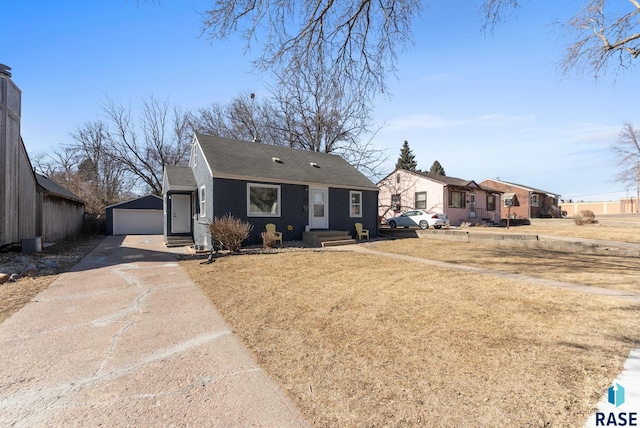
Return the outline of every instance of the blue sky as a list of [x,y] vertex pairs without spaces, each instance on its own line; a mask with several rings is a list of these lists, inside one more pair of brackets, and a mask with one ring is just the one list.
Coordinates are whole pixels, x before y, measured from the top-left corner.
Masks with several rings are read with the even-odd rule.
[[[372,139],[377,147],[388,151],[387,172],[392,171],[404,140],[408,140],[420,168],[428,170],[434,160],[440,161],[448,175],[478,181],[496,177],[561,194],[563,198],[587,200],[611,200],[627,194],[625,187],[612,181],[617,170],[610,148],[625,121],[634,123],[640,84],[632,72],[608,74],[596,81],[590,75],[562,74],[558,65],[570,40],[553,22],[566,20],[579,2],[541,0],[526,3],[507,23],[497,26],[493,33],[483,34],[478,2],[431,2],[414,27],[415,43],[398,56],[398,72],[389,79],[390,96],[378,96],[373,117],[380,130]],[[268,77],[254,73],[249,60],[259,51],[256,45],[248,52],[240,39],[210,42],[200,36],[201,20],[199,13],[211,3],[207,0],[164,0],[159,3],[116,0],[48,2],[43,0],[13,1],[2,4],[3,36],[0,46],[0,62],[12,67],[13,81],[23,90],[22,133],[29,154],[52,151],[60,144],[70,143],[72,130],[97,117],[101,102],[108,98],[138,108],[143,97],[154,96],[185,108],[199,108],[213,102],[224,103],[243,92],[264,93]]]

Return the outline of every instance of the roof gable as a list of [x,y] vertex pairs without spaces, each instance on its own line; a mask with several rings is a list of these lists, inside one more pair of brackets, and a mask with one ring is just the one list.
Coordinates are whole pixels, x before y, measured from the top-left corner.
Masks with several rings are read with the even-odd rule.
[[39,187],[47,193],[60,197],[84,204],[84,201],[67,189],[60,185],[54,181],[40,174],[36,173],[35,175],[36,181]]
[[193,190],[197,189],[197,184],[191,168],[186,166],[167,165],[164,170],[165,180],[167,184],[167,188],[163,189],[164,193],[171,191],[178,191]]
[[256,180],[283,183],[317,184],[338,187],[377,190],[376,186],[364,175],[340,156],[326,153],[314,152],[258,143],[235,140],[201,134],[196,134],[197,141],[200,146],[214,177],[247,180]]
[[470,189],[479,189],[493,192],[494,190],[481,186],[473,180],[467,180],[449,176],[445,176],[437,174],[433,174],[421,171],[413,171],[401,169],[397,169],[378,183],[379,184],[384,182],[394,175],[400,172],[406,173],[430,180],[434,182],[442,184],[443,186],[456,187]]
[[163,210],[163,199],[158,196],[154,195],[147,195],[145,196],[136,198],[125,201],[108,206],[106,209],[112,208],[123,209],[144,209]]
[[532,186],[527,186],[520,184],[497,179],[487,179],[484,181],[490,181],[501,184],[520,188],[525,190],[531,192],[549,195],[556,197],[556,198],[560,196],[559,194],[531,187]]
[[467,180],[454,177],[446,176],[419,171],[417,171],[416,174],[427,178],[433,181],[439,182],[446,185],[460,187],[476,188],[480,188],[480,186],[472,180]]

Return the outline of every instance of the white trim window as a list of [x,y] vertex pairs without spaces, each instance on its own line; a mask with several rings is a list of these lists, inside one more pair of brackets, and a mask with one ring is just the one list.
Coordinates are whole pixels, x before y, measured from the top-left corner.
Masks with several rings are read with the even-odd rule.
[[462,191],[450,190],[449,193],[449,202],[448,206],[451,208],[466,208],[465,200],[466,196],[466,193]]
[[206,216],[206,185],[204,185],[200,187],[199,198],[199,202],[200,206],[199,215],[200,218],[205,218]]
[[280,185],[274,185],[251,183],[247,183],[247,217],[280,217],[281,213],[281,189]]
[[197,153],[198,150],[197,145],[194,144],[192,147],[192,157],[193,167],[196,167],[198,158]]
[[494,194],[487,194],[487,211],[495,211],[496,209],[496,199]]
[[539,205],[539,195],[537,194],[532,194],[531,197],[531,206],[538,207]]
[[357,217],[362,218],[362,191],[350,191],[350,217]]

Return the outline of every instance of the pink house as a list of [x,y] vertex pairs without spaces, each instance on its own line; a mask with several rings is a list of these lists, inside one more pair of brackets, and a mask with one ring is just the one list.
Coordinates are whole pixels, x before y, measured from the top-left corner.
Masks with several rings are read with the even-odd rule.
[[416,171],[397,169],[378,183],[379,193],[379,214],[381,221],[412,209],[422,209],[428,211],[446,214],[452,226],[458,226],[466,222],[474,224],[486,222],[500,223],[500,198],[501,192],[496,190],[481,186],[474,181]]

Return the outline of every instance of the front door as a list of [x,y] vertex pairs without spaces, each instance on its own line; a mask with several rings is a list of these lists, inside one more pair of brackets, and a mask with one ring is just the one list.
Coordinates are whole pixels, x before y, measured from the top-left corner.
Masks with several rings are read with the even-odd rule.
[[187,194],[173,194],[171,197],[171,233],[189,233],[191,230],[191,196]]
[[470,215],[469,213],[470,218],[475,218],[476,216],[476,197],[475,193],[470,193],[470,200],[469,205]]
[[311,203],[310,212],[310,229],[328,229],[328,188],[310,188],[310,199]]

